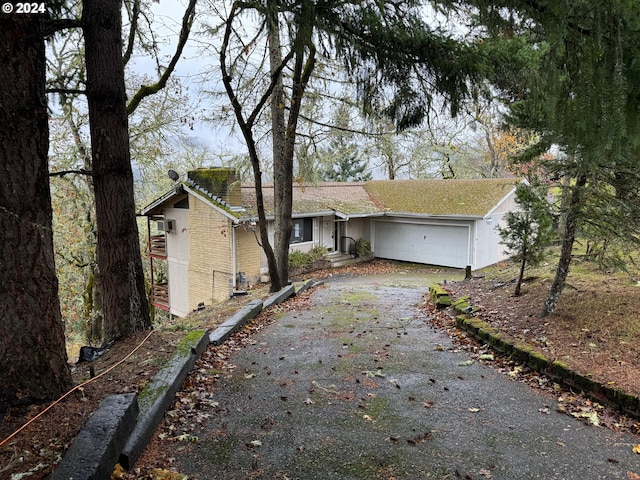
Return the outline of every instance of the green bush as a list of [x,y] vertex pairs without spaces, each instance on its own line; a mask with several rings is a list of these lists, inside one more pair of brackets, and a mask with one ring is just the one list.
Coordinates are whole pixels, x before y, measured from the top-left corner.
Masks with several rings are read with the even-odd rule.
[[309,251],[308,255],[309,255],[311,259],[311,263],[324,259],[325,255],[327,254],[328,250],[326,247],[322,246],[316,246]]
[[292,269],[298,268],[304,265],[309,264],[313,262],[311,255],[297,250],[289,252],[289,268]]
[[356,241],[356,252],[357,256],[366,256],[370,254],[371,252],[371,247],[370,243],[362,238],[361,238]]

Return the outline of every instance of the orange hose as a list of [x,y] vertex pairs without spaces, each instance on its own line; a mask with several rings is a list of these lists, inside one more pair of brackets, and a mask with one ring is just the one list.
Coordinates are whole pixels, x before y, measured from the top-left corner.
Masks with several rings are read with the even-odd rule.
[[134,354],[144,343],[149,338],[153,332],[153,329],[130,353],[118,362],[103,372],[96,376],[76,386],[67,392],[37,415],[31,419],[6,438],[0,442],[0,447],[1,447],[20,432],[40,417],[73,392],[94,381],[106,374],[121,364]]

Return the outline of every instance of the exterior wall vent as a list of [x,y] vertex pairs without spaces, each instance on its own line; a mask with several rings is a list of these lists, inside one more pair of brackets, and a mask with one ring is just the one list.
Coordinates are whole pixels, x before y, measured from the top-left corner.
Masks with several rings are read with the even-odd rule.
[[167,233],[171,233],[175,231],[175,221],[173,220],[162,220],[157,222],[157,226],[159,231],[163,231]]

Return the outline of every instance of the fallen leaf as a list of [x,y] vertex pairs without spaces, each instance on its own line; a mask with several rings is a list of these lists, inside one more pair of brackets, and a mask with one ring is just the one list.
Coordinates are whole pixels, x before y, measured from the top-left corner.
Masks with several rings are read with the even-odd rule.
[[433,434],[430,432],[425,432],[425,433],[418,435],[417,436],[407,440],[407,442],[411,445],[416,445],[425,441],[430,440],[433,438]]
[[196,443],[200,440],[199,439],[198,437],[191,434],[185,433],[184,433],[174,438],[179,441],[187,441]]
[[572,413],[573,416],[577,418],[584,418],[588,420],[591,424],[595,426],[599,426],[599,421],[598,417],[597,412],[593,411],[589,412],[584,412],[580,413],[578,412]]
[[486,469],[480,469],[479,474],[487,478],[492,478],[492,474],[491,474],[490,470]]
[[627,471],[627,479],[630,480],[640,480],[640,475],[634,473],[629,471],[628,473]]
[[185,480],[188,478],[187,476],[177,472],[173,472],[169,470],[158,468],[156,468],[151,471],[151,475],[153,480]]
[[467,409],[469,410],[467,411],[473,412],[471,413],[476,413],[481,411],[481,409],[480,408],[472,407]]
[[640,454],[640,444],[636,445],[635,445],[632,450],[633,453]]

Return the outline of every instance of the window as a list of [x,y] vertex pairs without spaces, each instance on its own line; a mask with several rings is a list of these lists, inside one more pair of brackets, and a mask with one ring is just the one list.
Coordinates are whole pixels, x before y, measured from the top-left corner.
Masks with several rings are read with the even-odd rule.
[[298,219],[293,219],[293,226],[290,243],[292,244],[296,243],[309,242],[313,240],[312,231],[313,233],[313,218],[300,218]]

